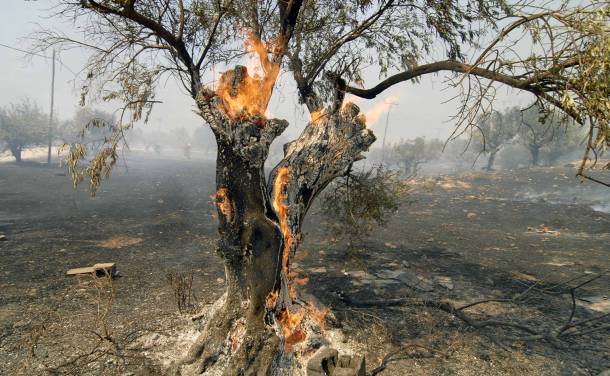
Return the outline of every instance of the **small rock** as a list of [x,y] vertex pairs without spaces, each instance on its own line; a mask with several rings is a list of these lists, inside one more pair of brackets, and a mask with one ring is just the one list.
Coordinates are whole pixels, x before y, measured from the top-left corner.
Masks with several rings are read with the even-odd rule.
[[365,376],[365,368],[366,370],[365,362],[365,358],[360,355],[348,356],[350,355],[340,355],[338,365],[333,374],[335,376]]
[[450,290],[453,290],[454,286],[454,284],[451,278],[449,277],[441,276],[437,276],[439,277],[435,277],[434,279],[437,284]]
[[216,282],[220,284],[224,283],[224,279],[222,278],[218,278],[217,277]]
[[376,272],[376,276],[382,279],[396,279],[404,272],[400,270],[383,270],[377,273]]
[[308,362],[307,367],[307,376],[321,376],[332,375],[337,365],[338,361],[338,350],[327,347],[320,348]]
[[472,219],[478,216],[477,215],[477,214],[473,212],[469,212],[468,214],[467,212],[467,217],[468,219]]
[[8,240],[6,236],[4,234],[0,234],[0,241],[6,241]]
[[347,273],[350,277],[355,278],[365,278],[367,274],[367,273],[361,270],[356,270],[358,271],[351,271]]

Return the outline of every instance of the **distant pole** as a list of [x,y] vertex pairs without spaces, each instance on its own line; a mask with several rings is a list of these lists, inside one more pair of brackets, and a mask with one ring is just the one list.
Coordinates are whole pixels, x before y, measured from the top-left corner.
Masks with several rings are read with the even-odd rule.
[[381,163],[383,166],[385,159],[385,148],[386,138],[389,122],[389,117],[392,106],[396,105],[396,103],[391,103],[387,113],[386,120],[382,143],[381,159]]
[[52,146],[53,134],[53,120],[54,100],[55,66],[55,49],[52,52],[52,70],[51,91],[51,95],[50,112],[49,116],[48,139],[48,148],[47,163],[50,167],[51,161]]

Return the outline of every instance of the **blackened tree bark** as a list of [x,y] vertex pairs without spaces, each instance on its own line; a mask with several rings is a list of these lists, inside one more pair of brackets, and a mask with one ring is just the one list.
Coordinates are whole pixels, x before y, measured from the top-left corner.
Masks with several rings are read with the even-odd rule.
[[[218,147],[216,174],[216,204],[219,217],[219,234],[218,253],[224,262],[227,285],[227,293],[223,307],[210,319],[200,337],[190,350],[184,364],[196,364],[196,372],[205,372],[223,361],[223,372],[227,375],[268,375],[281,355],[285,339],[278,327],[277,317],[293,303],[288,292],[290,255],[296,248],[300,238],[302,221],[313,200],[333,179],[346,173],[351,165],[362,156],[375,139],[371,131],[367,129],[357,106],[350,103],[316,122],[309,123],[299,138],[285,146],[285,157],[273,170],[267,183],[263,169],[271,142],[284,131],[288,123],[282,120],[254,117],[245,113],[237,119],[228,117],[223,110],[223,99],[201,87],[197,100],[201,115],[211,127],[215,135]],[[241,73],[235,77],[247,78],[245,67],[236,67]],[[239,92],[240,80],[233,80],[234,92]]]

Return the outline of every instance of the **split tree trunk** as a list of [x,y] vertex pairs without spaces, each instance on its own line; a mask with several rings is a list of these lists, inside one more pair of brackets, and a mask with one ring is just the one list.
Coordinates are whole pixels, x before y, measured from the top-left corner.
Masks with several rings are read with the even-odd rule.
[[[245,113],[238,119],[230,118],[223,112],[223,101],[212,92],[201,89],[197,99],[202,116],[211,127],[215,135],[218,147],[216,174],[216,202],[219,219],[219,234],[218,253],[224,262],[227,288],[226,298],[223,305],[207,322],[205,328],[178,370],[192,369],[193,365],[196,373],[204,373],[213,369],[227,375],[269,375],[286,356],[285,338],[278,317],[293,304],[288,293],[290,255],[295,251],[300,239],[302,221],[313,200],[331,180],[346,173],[354,161],[362,158],[361,152],[367,150],[375,139],[371,132],[367,130],[356,106],[349,103],[342,112],[326,115],[322,121],[308,124],[300,137],[285,147],[285,157],[272,172],[268,183],[265,178],[263,168],[271,142],[284,131],[288,123],[282,120],[252,117]],[[247,74],[244,67],[238,67],[239,73],[233,83],[235,93],[239,90],[240,78]]]

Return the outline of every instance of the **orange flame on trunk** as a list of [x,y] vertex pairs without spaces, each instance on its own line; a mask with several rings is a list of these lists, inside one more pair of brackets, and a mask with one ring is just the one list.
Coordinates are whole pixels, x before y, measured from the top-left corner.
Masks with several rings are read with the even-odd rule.
[[228,195],[228,191],[227,188],[219,188],[215,196],[216,204],[219,210],[223,215],[226,219],[229,223],[232,219],[233,213],[233,207]]
[[280,230],[284,239],[284,246],[282,252],[282,270],[287,274],[288,264],[288,259],[290,251],[294,242],[294,237],[287,220],[288,210],[286,203],[286,199],[285,186],[287,185],[289,177],[288,176],[289,171],[288,167],[279,167],[274,183],[274,194],[273,207],[279,218]]
[[251,31],[247,36],[245,43],[247,51],[257,56],[262,70],[261,75],[255,73],[256,69],[252,69],[251,77],[247,72],[235,89],[234,87],[235,71],[231,70],[223,73],[219,81],[219,85],[216,91],[217,95],[222,98],[225,112],[231,119],[240,119],[246,116],[258,116],[263,118],[273,91],[280,69],[279,65],[269,60],[267,52],[269,46],[265,43],[259,40]]
[[324,109],[322,107],[322,109],[315,111],[310,114],[311,123],[316,124],[314,125],[319,125],[322,121],[326,114],[325,113]]
[[[288,295],[294,301],[297,296],[297,285],[303,286],[309,282],[309,277],[300,277],[295,273],[288,270],[288,262],[290,252],[295,242],[295,237],[288,223],[287,217],[288,213],[286,185],[289,183],[289,167],[280,167],[277,172],[274,182],[273,197],[273,207],[278,216],[280,230],[284,239],[284,243],[282,251],[282,269],[286,276],[288,285]],[[307,332],[305,323],[307,318],[314,321],[319,326],[320,330],[324,330],[326,314],[330,311],[326,308],[318,309],[311,303],[307,303],[305,306],[294,304],[288,307],[283,308],[276,316],[277,321],[281,327],[284,337],[284,350],[288,352],[293,351],[294,345],[305,340],[307,336]],[[268,309],[273,308],[277,302],[279,292],[275,291],[267,296],[266,305]]]

